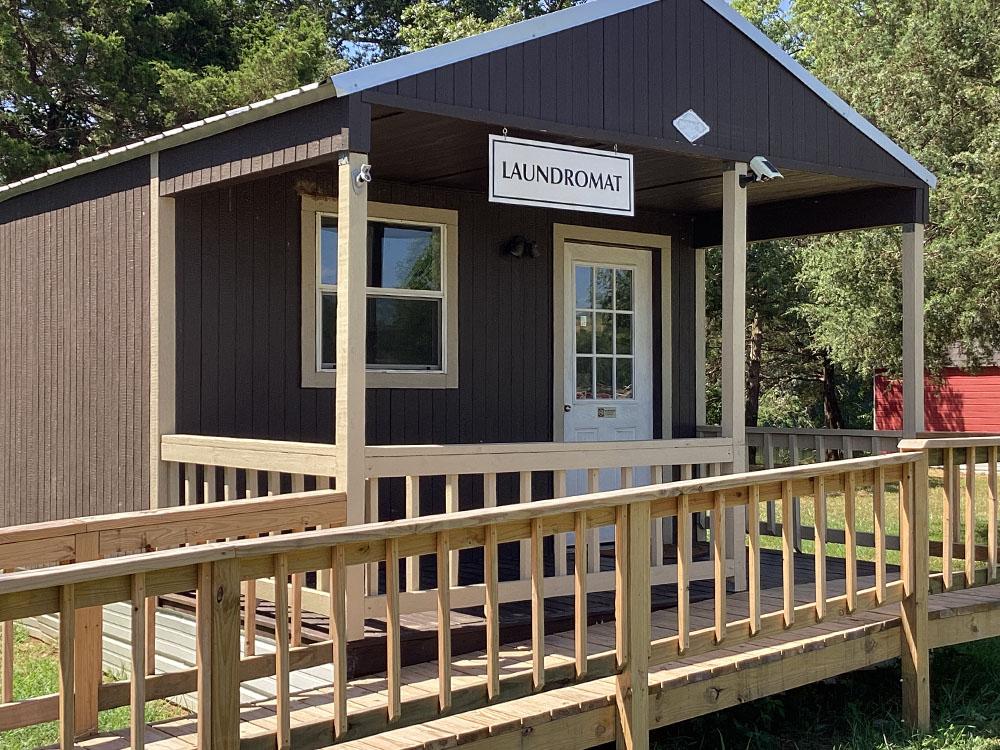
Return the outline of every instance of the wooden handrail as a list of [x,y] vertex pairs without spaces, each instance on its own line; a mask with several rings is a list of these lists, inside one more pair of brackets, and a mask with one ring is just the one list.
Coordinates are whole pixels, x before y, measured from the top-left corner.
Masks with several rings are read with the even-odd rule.
[[[0,577],[0,610],[19,618],[54,612],[68,613],[66,630],[73,631],[72,611],[134,599],[138,590],[149,596],[194,590],[199,591],[199,649],[205,670],[198,679],[200,732],[216,747],[236,747],[239,738],[238,683],[263,657],[239,658],[239,582],[328,570],[332,584],[329,611],[332,642],[296,650],[283,627],[276,633],[279,655],[270,658],[279,679],[277,743],[295,740],[296,728],[288,726],[287,672],[305,665],[334,662],[333,733],[339,738],[362,737],[386,729],[386,717],[396,725],[495,701],[575,681],[615,676],[620,731],[634,739],[648,731],[645,676],[649,667],[779,632],[807,627],[826,619],[902,602],[906,715],[917,724],[925,719],[927,658],[927,593],[930,586],[927,495],[928,453],[922,450],[699,479],[355,526],[223,542],[64,566],[45,571],[24,571]],[[875,586],[862,589],[855,570],[848,574],[844,595],[828,593],[818,557],[815,601],[800,604],[794,599],[794,548],[786,535],[781,553],[786,579],[780,611],[761,613],[760,540],[751,534],[750,618],[730,621],[725,607],[727,568],[723,563],[726,510],[749,505],[754,518],[760,502],[781,500],[787,517],[793,496],[815,498],[818,539],[826,535],[827,496],[844,494],[848,567],[854,569],[854,553],[861,537],[853,511],[860,492],[870,486],[875,507],[874,541],[877,550]],[[442,655],[435,691],[408,699],[401,691],[400,559],[433,554],[438,574],[435,596],[442,624],[463,601],[452,596],[455,552],[482,547],[487,558],[483,573],[487,632],[487,677],[482,685],[453,685],[448,627],[439,628],[438,646]],[[387,689],[385,705],[350,714],[346,711],[345,567],[377,565],[386,562],[386,593],[381,602],[386,622]],[[531,609],[532,669],[523,675],[499,675],[497,546],[512,542],[527,543]],[[544,602],[551,578],[544,576],[543,537],[575,532],[576,536],[574,581],[576,650],[574,662],[546,664]],[[587,590],[590,529],[615,526],[615,650],[587,655]],[[678,635],[654,639],[650,631],[649,524],[664,518],[675,519],[678,530]],[[716,599],[715,620],[709,627],[691,630],[689,582],[691,517],[704,512],[710,513]],[[887,580],[886,529],[878,503],[889,483],[900,485],[901,580]],[[944,579],[944,585],[979,585],[973,559],[971,577],[968,561],[960,580]],[[996,471],[991,474],[991,515],[996,516]],[[134,703],[155,690],[134,690],[132,712],[140,708]],[[995,464],[1000,438],[994,438],[987,455]],[[987,580],[995,580],[996,551],[992,551]],[[276,600],[280,614],[292,608],[283,595]],[[976,452],[964,453],[968,472]],[[996,539],[995,521],[991,526],[991,545]],[[73,710],[64,692],[64,709]]]

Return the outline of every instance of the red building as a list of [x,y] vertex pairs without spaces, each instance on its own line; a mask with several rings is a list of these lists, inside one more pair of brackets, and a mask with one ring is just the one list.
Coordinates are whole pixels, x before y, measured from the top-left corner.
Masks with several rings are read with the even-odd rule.
[[[990,366],[973,373],[956,367],[945,368],[937,380],[928,374],[925,380],[925,427],[926,431],[995,432],[1000,431],[1000,366]],[[902,425],[901,381],[890,380],[881,375],[876,377],[874,397],[875,413],[875,430],[900,430]]]

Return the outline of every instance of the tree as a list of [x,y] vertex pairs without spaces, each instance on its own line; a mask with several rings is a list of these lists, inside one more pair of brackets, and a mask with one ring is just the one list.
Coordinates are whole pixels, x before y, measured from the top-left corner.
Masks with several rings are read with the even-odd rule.
[[[927,363],[932,367],[942,366],[955,343],[973,366],[981,365],[1000,349],[1000,276],[992,271],[1000,261],[1000,51],[1000,5],[994,0],[886,0],[845,4],[837,0],[796,0],[793,13],[804,38],[803,52],[816,74],[939,176],[939,186],[931,195],[931,223],[927,230],[925,327]],[[829,348],[836,361],[857,374],[868,376],[881,367],[896,375],[901,366],[900,232],[885,230],[824,238],[810,243],[801,279],[816,288],[816,297],[807,314],[816,322],[816,342]]]
[[459,0],[455,2],[443,2],[439,0],[418,0],[403,11],[398,38],[408,50],[415,51],[482,32],[573,5],[572,0],[533,0],[529,2],[502,3],[479,0]]
[[82,0],[13,0],[0,11],[0,180],[7,182],[193,120],[309,82],[314,82],[342,66],[329,44],[329,26],[317,7],[305,5],[287,9],[278,3],[225,0],[111,0],[95,3]]

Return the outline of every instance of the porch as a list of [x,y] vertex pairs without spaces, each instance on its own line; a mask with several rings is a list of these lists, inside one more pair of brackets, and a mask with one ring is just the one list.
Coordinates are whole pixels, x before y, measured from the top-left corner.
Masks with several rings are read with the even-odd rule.
[[[448,514],[322,530],[322,526],[344,526],[344,496],[323,490],[293,496],[240,500],[15,530],[0,547],[2,564],[80,559],[93,544],[103,559],[0,577],[0,610],[15,620],[58,613],[62,693],[0,705],[0,726],[10,728],[59,717],[68,747],[75,729],[98,708],[132,704],[133,722],[152,746],[324,747],[337,742],[359,747],[423,747],[512,741],[534,726],[533,742],[552,742],[553,732],[567,733],[572,748],[602,744],[619,732],[640,731],[902,655],[907,719],[917,725],[927,720],[927,649],[1000,634],[1000,597],[997,593],[997,437],[904,441],[901,452]],[[198,669],[164,670],[157,665],[156,600],[196,591]],[[131,674],[149,676],[100,685],[93,683],[93,607],[130,605]],[[615,546],[600,545],[599,558],[613,560],[614,595],[589,590],[588,552],[578,558],[568,546],[573,592],[564,598],[545,552],[561,533],[589,540],[589,529],[614,526]],[[380,608],[369,621],[384,662],[360,666],[347,636],[348,572],[380,565]],[[502,544],[529,544],[529,589],[525,605],[501,605]],[[749,566],[747,593],[732,591],[724,555],[728,510],[743,506],[753,522],[739,544]],[[796,496],[811,509],[812,550],[794,551],[791,524],[783,523],[775,544],[769,544],[765,505],[778,502],[782,521],[790,518]],[[140,717],[145,700],[193,693],[197,696],[197,717],[146,729]],[[675,545],[661,551],[675,565],[675,579],[651,585],[649,539],[666,519],[676,528]],[[405,591],[405,567],[425,554],[433,558],[434,576],[422,593]],[[272,678],[276,698],[239,708],[240,684]],[[478,582],[453,584],[454,553],[481,552],[467,567]],[[256,598],[273,600],[273,633],[259,624],[246,603]],[[303,587],[328,573],[330,593],[316,613]],[[87,747],[142,746],[135,733],[80,741]],[[407,647],[417,631],[433,632],[433,654],[411,655]],[[700,585],[690,577],[702,558],[712,565],[711,581]],[[707,550],[695,533],[699,513],[709,515]],[[426,614],[407,613],[402,602],[410,592],[414,606]],[[560,621],[571,620],[573,636],[560,634]],[[984,486],[977,487],[978,466],[987,466]],[[941,518],[943,536],[928,536]],[[264,530],[292,532],[258,539]],[[961,544],[947,543],[958,528]]]

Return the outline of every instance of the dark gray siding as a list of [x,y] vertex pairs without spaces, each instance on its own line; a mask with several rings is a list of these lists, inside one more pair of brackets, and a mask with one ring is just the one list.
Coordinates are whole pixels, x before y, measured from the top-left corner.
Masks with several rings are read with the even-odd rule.
[[149,159],[140,159],[0,203],[0,522],[6,525],[145,508],[148,500],[149,410]]
[[[556,132],[680,150],[709,156],[745,160],[757,154],[767,154],[778,166],[816,172],[870,177],[918,185],[920,180],[847,121],[768,54],[701,0],[671,0],[647,5],[548,36],[388,83],[365,95],[371,102],[486,120],[503,125]],[[713,130],[692,146],[672,127],[673,118],[691,108],[700,114]]]
[[[693,383],[693,315],[690,219],[665,215],[639,216],[634,221],[492,204],[476,193],[384,184],[373,185],[369,198],[375,201],[457,209],[459,213],[459,388],[447,390],[369,389],[367,439],[374,444],[548,441],[552,439],[552,222],[601,225],[673,235],[675,269],[675,383]],[[214,435],[330,442],[332,438],[332,390],[300,388],[300,204],[291,176],[280,176],[177,198],[178,341],[178,430]],[[542,258],[516,261],[502,252],[512,234],[524,234],[540,242]],[[691,393],[675,394],[676,432],[689,435],[694,421]],[[326,175],[310,176],[332,191],[332,180]],[[654,310],[659,306],[659,284],[655,286]]]

